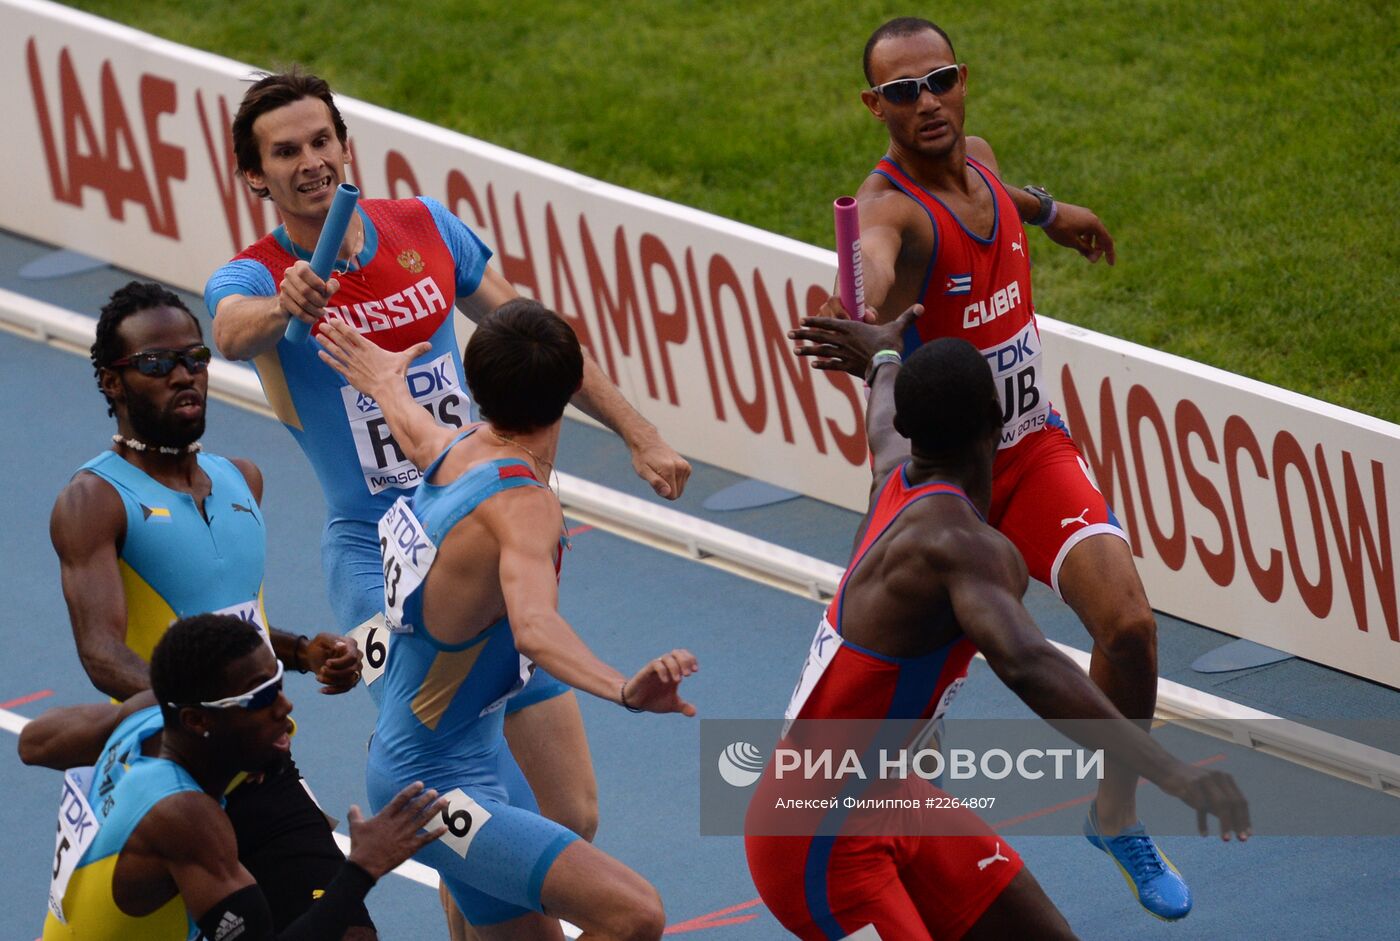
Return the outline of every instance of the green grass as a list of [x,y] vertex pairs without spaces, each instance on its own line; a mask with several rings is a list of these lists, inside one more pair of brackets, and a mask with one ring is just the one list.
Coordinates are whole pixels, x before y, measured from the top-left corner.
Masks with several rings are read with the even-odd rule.
[[512,5],[448,0],[364,6],[358,16],[337,5],[257,0],[213,5],[204,0],[82,0],[74,6],[262,67],[302,62],[347,93],[588,174],[824,246],[831,243],[830,199],[854,189],[884,148],[882,130],[859,106],[860,49],[870,30],[892,14],[931,12],[950,33],[970,71],[968,131],[991,141],[1008,182],[1042,182],[1060,197],[1095,208],[1116,238],[1120,260],[1114,269],[1088,267],[1077,256],[1043,242],[1037,248],[1036,304],[1044,314],[1228,369],[1387,419],[1400,422],[1400,224],[1400,7],[1389,0],[1323,0],[1310,4],[1181,0],[1113,0],[1095,5],[1053,0],[951,5],[943,12],[812,1],[758,4],[720,0],[616,0],[608,4],[519,0]]

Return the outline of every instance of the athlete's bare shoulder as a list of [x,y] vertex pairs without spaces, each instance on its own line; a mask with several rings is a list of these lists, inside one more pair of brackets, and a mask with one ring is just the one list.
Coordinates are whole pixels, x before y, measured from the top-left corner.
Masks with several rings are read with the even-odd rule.
[[[155,803],[136,827],[123,851],[153,857],[178,867],[190,865],[215,870],[232,868],[238,865],[236,840],[229,819],[214,799],[202,791],[184,790],[167,796]],[[192,834],[199,834],[199,839],[192,839]]]
[[1024,560],[1009,539],[985,522],[970,505],[955,497],[928,497],[910,508],[916,514],[903,529],[919,542],[916,550],[930,571],[945,575],[968,574],[1011,587],[1020,596],[1028,582],[1028,573]]
[[872,221],[887,223],[915,218],[922,214],[917,204],[882,173],[870,173],[856,192],[860,204],[863,227]]
[[238,469],[243,476],[256,501],[261,503],[264,481],[260,468],[249,459],[238,457],[228,459]]
[[119,541],[125,532],[126,516],[121,496],[110,482],[89,471],[80,471],[63,488],[56,499],[50,519],[51,536],[57,545],[79,538],[82,542],[103,541]]
[[990,145],[985,139],[970,135],[966,139],[966,154],[988,168],[1000,179],[1000,173],[996,158]]
[[900,285],[892,297],[896,311],[917,300],[916,275],[922,272],[934,245],[933,226],[925,209],[882,174],[871,173],[857,192],[863,243],[879,241],[883,229],[891,245],[898,245],[897,269]]
[[474,512],[502,544],[537,544],[552,547],[557,543],[564,521],[559,502],[551,490],[543,486],[525,486],[512,488],[496,494],[482,503]]

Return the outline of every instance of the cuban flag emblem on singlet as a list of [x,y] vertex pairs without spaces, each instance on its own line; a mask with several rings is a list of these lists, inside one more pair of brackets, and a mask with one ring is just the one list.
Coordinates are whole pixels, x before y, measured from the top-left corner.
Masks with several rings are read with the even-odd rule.
[[945,287],[945,295],[959,295],[970,294],[972,289],[972,275],[968,273],[960,275],[950,275],[947,280]]

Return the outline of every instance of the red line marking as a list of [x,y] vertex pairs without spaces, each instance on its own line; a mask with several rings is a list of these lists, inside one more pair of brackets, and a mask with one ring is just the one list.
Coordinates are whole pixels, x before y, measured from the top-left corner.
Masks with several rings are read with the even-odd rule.
[[572,538],[592,530],[594,527],[590,525],[582,524],[578,526],[567,530],[565,534],[567,538]]
[[[1094,793],[1053,805],[996,823],[991,825],[993,830],[1000,830],[1067,809],[1089,803],[1096,797]],[[1194,766],[1200,767],[1224,760],[1226,757],[1223,753],[1194,762]]]
[[27,704],[53,695],[54,691],[50,689],[38,691],[34,693],[4,702],[0,702],[0,708],[7,709]]
[[1008,819],[991,825],[993,830],[999,830],[1035,819],[1077,806],[1089,803],[1095,798],[1096,794],[1091,794]]
[[762,899],[756,898],[749,901],[728,907],[669,926],[665,929],[664,934],[677,934],[734,924],[740,924],[754,919],[759,916],[755,913],[729,918],[721,917],[738,911],[760,905]]
[[758,918],[757,914],[749,914],[736,917],[700,923],[698,920],[666,928],[663,933],[667,935],[686,933],[729,925],[741,924]]

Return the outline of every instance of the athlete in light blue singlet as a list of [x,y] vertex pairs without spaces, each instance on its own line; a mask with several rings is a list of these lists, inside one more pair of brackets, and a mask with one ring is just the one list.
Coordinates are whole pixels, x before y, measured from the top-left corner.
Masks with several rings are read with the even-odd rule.
[[[500,923],[540,909],[539,889],[553,859],[579,836],[539,814],[534,797],[504,742],[502,706],[523,687],[534,666],[517,651],[508,618],[502,618],[466,642],[445,645],[425,629],[392,634],[379,718],[371,743],[367,775],[371,805],[380,808],[405,784],[419,779],[443,795],[459,794],[476,827],[457,840],[440,841],[421,850],[419,859],[439,870],[469,922],[478,926]],[[425,470],[411,507],[430,543],[439,547],[453,528],[490,497],[520,487],[543,487],[524,460],[510,459],[483,462],[441,487],[430,482],[449,451],[445,451]],[[403,599],[404,623],[423,626],[421,585]],[[477,425],[453,439],[453,444],[481,430]]]
[[[358,393],[317,360],[315,343],[284,340],[254,361],[270,403],[311,462],[329,509],[322,553],[329,597],[342,631],[351,630],[382,609],[376,523],[391,504],[416,486],[420,475],[393,438],[375,401]],[[432,345],[410,368],[408,382],[415,399],[444,427],[463,428],[471,419],[452,316],[455,300],[476,292],[491,254],[474,233],[437,201],[420,198],[405,200],[364,200],[356,210],[366,233],[352,272],[341,262],[340,288],[326,313],[370,334],[375,342],[397,352],[424,340]],[[280,227],[216,271],[205,286],[205,302],[212,313],[230,296],[274,297],[286,269],[309,256]]]
[[486,422],[458,434],[445,433],[415,406],[401,378],[414,350],[388,354],[338,322],[324,326],[324,360],[383,406],[385,417],[425,477],[412,501],[399,500],[380,523],[387,626],[392,635],[383,686],[384,695],[366,772],[371,804],[378,806],[405,780],[425,780],[444,794],[449,834],[417,855],[439,871],[460,908],[483,939],[555,938],[561,917],[598,936],[659,937],[665,919],[654,890],[632,870],[532,810],[533,802],[503,739],[503,706],[518,692],[537,661],[574,687],[638,711],[695,713],[676,693],[683,678],[698,668],[693,656],[681,649],[662,655],[629,679],[594,656],[557,612],[557,585],[564,520],[558,501],[545,485],[557,448],[562,412],[583,371],[578,342],[568,325],[534,301],[511,301],[483,319],[464,352],[469,382]]
[[[315,469],[327,502],[328,516],[322,540],[322,562],[329,600],[342,633],[373,621],[384,607],[377,523],[397,498],[411,493],[421,479],[418,468],[403,454],[374,399],[359,393],[316,359],[317,344],[285,340],[253,360],[270,402]],[[366,234],[352,270],[341,262],[340,287],[325,315],[342,320],[387,349],[398,351],[426,341],[431,348],[416,358],[405,379],[411,395],[444,428],[464,428],[471,414],[452,317],[455,299],[472,295],[480,286],[491,252],[467,226],[435,200],[422,197],[404,200],[365,200],[356,209]],[[215,272],[206,286],[205,301],[211,313],[227,297],[275,297],[286,269],[310,256],[280,227]],[[517,708],[564,693],[568,688],[540,671]],[[368,626],[356,635],[364,647],[377,655],[385,639],[381,630]],[[379,702],[381,693],[369,682],[370,693]]]
[[[108,482],[119,495],[126,512],[126,530],[118,561],[127,607],[126,645],[147,662],[156,642],[175,619],[209,611],[234,614],[254,625],[267,637],[267,622],[261,597],[266,545],[265,525],[260,508],[242,472],[230,460],[211,454],[197,454],[197,463],[213,484],[202,514],[190,494],[168,488],[109,449],[79,468]],[[201,559],[200,565],[188,564],[189,559]]]
[[[177,297],[157,285],[134,282],[115,292],[99,316],[92,358],[99,385],[117,422],[114,446],[80,467],[57,498],[50,526],[79,656],[92,684],[115,699],[126,700],[150,686],[149,659],[158,641],[177,619],[209,612],[230,614],[251,625],[288,669],[315,670],[327,691],[346,692],[359,680],[359,652],[336,633],[309,638],[270,629],[261,603],[266,547],[265,521],[259,503],[262,477],[254,464],[199,452],[204,427],[209,355],[196,320]],[[255,782],[238,787],[228,801],[246,867],[266,883],[278,925],[291,921],[322,890],[342,859],[325,819],[288,759]]]
[[118,905],[112,888],[114,868],[130,837],[154,806],[168,797],[185,792],[201,792],[200,786],[184,768],[165,759],[141,757],[134,761],[115,786],[110,798],[115,799],[111,811],[78,861],[61,897],[63,921],[51,910],[45,918],[43,941],[113,941],[138,937],[152,941],[180,941],[200,935],[180,895],[176,895],[149,915],[129,916]]
[[20,734],[19,751],[23,762],[65,770],[44,941],[184,941],[198,937],[228,941],[311,941],[376,937],[356,925],[365,895],[375,880],[446,830],[430,822],[442,809],[433,792],[416,783],[388,802],[388,810],[367,821],[350,808],[351,852],[317,896],[289,924],[277,925],[268,899],[236,857],[242,842],[225,813],[223,796],[236,776],[274,767],[289,750],[291,704],[282,691],[283,672],[259,631],[235,616],[205,614],[175,622],[156,645],[151,662],[152,688],[124,704],[94,704],[53,708],[26,725]]

